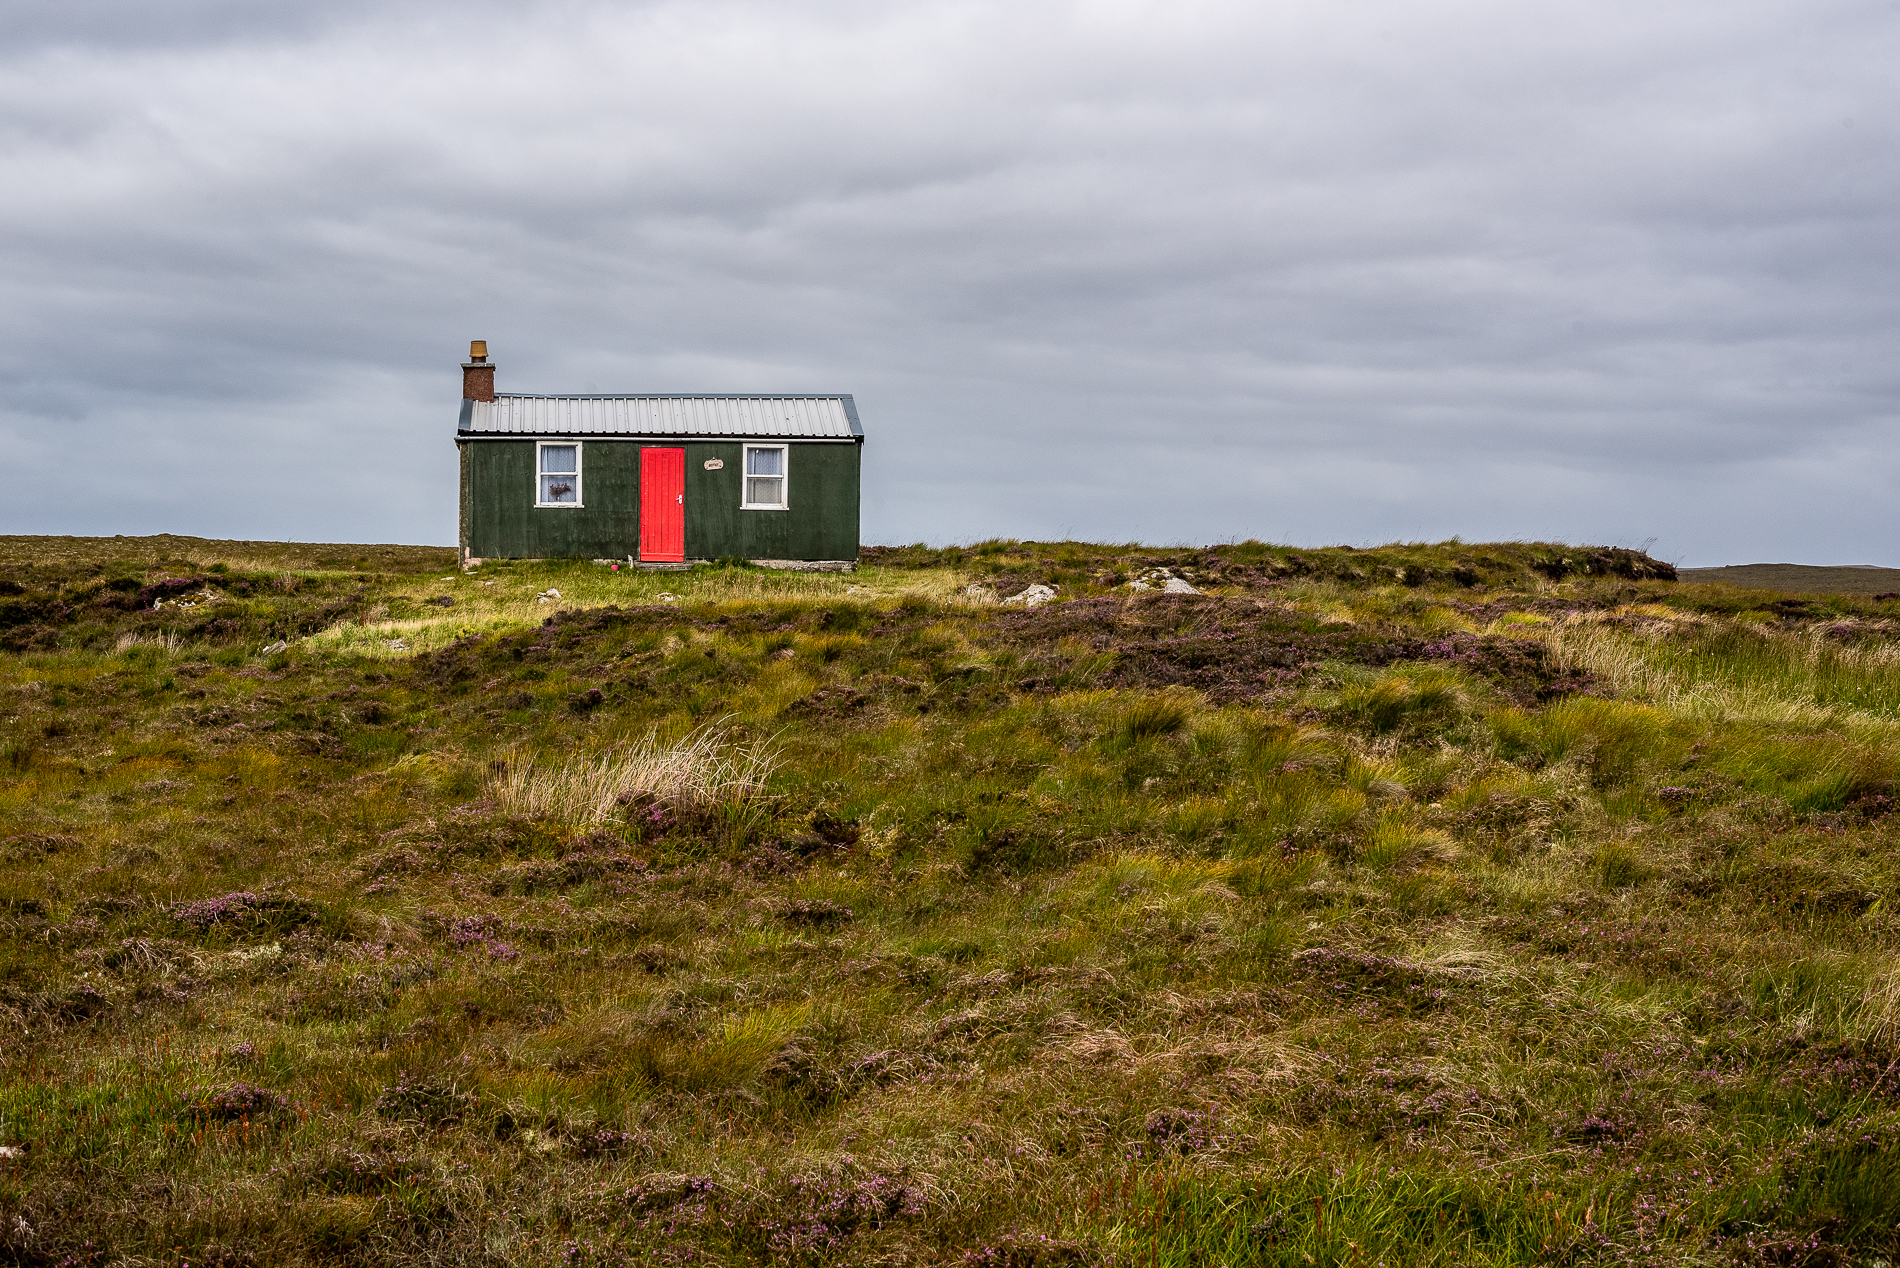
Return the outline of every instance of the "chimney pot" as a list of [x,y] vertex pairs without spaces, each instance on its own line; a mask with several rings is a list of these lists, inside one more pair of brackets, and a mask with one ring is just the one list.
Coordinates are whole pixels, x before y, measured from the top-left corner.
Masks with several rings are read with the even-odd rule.
[[485,362],[487,357],[487,345],[485,340],[472,340],[470,346],[470,360],[476,362]]

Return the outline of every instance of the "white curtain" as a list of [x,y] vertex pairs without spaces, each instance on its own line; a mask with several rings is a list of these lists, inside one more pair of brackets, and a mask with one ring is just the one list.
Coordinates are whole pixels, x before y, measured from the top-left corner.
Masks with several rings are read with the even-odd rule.
[[541,471],[545,473],[558,473],[571,474],[577,471],[576,459],[578,446],[570,445],[548,445],[541,448]]

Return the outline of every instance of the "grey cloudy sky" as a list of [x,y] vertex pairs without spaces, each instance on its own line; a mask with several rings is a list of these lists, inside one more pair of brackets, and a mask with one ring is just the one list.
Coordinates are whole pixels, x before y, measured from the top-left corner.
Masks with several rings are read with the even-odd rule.
[[0,53],[0,531],[453,542],[457,365],[471,337],[490,340],[502,391],[854,391],[866,425],[866,541],[1068,536],[1157,542],[1540,538],[1642,544],[1680,562],[1900,562],[1896,515],[1900,186],[1900,5],[1891,0],[1598,0],[1540,5],[1490,0],[1101,3],[464,3],[12,0]]

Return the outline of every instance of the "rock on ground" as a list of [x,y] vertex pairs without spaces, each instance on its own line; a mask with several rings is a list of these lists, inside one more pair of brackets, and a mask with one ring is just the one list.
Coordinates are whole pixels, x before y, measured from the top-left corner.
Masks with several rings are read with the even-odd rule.
[[1003,605],[1019,605],[1025,608],[1035,608],[1051,602],[1057,597],[1054,587],[1037,583],[1031,585],[1019,593],[1003,600]]
[[1175,576],[1168,568],[1157,568],[1128,583],[1129,588],[1138,592],[1160,589],[1162,593],[1197,595],[1202,593],[1186,580]]

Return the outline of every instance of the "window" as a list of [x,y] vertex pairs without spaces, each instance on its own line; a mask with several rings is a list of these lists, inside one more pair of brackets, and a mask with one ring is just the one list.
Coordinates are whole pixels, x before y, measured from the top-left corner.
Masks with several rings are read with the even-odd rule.
[[787,509],[786,481],[787,477],[787,445],[745,445],[744,450],[744,485],[742,509]]
[[536,507],[579,507],[581,503],[580,444],[576,442],[538,442],[537,448]]

